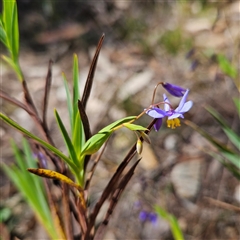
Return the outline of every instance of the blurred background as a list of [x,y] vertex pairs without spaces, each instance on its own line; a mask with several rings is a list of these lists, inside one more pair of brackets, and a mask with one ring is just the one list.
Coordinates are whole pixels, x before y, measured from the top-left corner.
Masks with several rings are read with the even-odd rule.
[[[195,104],[185,117],[190,120],[227,145],[229,141],[221,128],[204,107],[211,106],[222,114],[233,130],[240,134],[239,121],[232,97],[239,97],[239,91],[240,1],[211,1],[206,0],[184,1],[54,1],[18,1],[20,36],[20,63],[30,90],[37,106],[41,109],[41,104],[49,60],[53,59],[53,79],[48,114],[49,125],[56,144],[62,151],[66,151],[52,111],[56,107],[66,125],[68,120],[66,98],[61,73],[64,72],[71,86],[73,54],[76,53],[79,59],[80,79],[80,92],[82,92],[97,43],[104,32],[105,37],[95,74],[95,81],[87,109],[92,132],[96,132],[113,121],[126,116],[137,115],[150,105],[154,87],[160,80],[190,89],[189,98]],[[236,178],[215,159],[206,153],[214,148],[208,142],[183,122],[181,128],[169,129],[164,122],[159,132],[151,132],[150,137],[153,144],[144,146],[141,162],[123,195],[111,219],[105,239],[173,239],[168,223],[159,217],[156,224],[141,221],[138,216],[141,211],[153,212],[153,205],[157,204],[176,217],[186,239],[240,239],[240,214],[230,209],[221,207],[208,200],[213,198],[239,207],[240,201],[240,185]],[[11,239],[43,239],[43,231],[15,188],[1,171],[0,197],[3,204],[7,203],[11,211],[4,226],[10,228]],[[94,203],[121,161],[136,140],[132,133],[124,129],[115,133],[111,139],[105,154],[99,165],[92,185],[91,202]],[[1,128],[1,162],[10,163],[15,160],[9,144],[11,137],[21,143],[21,136],[2,123]],[[2,62],[1,73],[2,89],[22,101],[21,87],[12,71]],[[3,101],[0,106],[4,112],[30,131],[37,133],[34,124],[26,113]],[[145,115],[138,123],[146,126],[152,120]],[[158,88],[155,103],[162,100],[163,89]],[[178,98],[169,98],[173,105],[178,105]],[[6,51],[1,44],[1,51]]]

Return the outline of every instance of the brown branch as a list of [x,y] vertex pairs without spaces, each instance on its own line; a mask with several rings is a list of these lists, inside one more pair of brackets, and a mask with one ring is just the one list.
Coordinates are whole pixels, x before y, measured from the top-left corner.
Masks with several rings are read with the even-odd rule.
[[[135,143],[126,156],[118,167],[116,171],[110,180],[108,184],[104,190],[100,198],[96,204],[89,218],[88,232],[86,233],[86,237],[85,239],[87,240],[92,229],[94,225],[95,221],[96,218],[102,206],[105,201],[109,196],[114,188],[115,184],[117,184],[118,181],[122,173],[128,164],[135,155],[136,153],[136,148]],[[149,135],[150,131],[157,120],[158,119],[154,119],[149,125],[147,128],[149,129],[144,132]],[[143,137],[139,138],[143,141]]]
[[129,170],[125,176],[123,177],[119,183],[118,187],[113,194],[105,217],[101,225],[98,229],[96,233],[95,238],[99,240],[104,238],[103,237],[106,229],[107,224],[108,226],[109,219],[113,212],[118,202],[118,201],[126,186],[130,180],[134,173],[134,171],[141,159],[139,159]]
[[0,91],[0,96],[1,98],[6,100],[14,105],[15,105],[21,108],[26,111],[29,115],[34,115],[35,113],[24,104],[15,98],[10,96],[5,92],[1,90]]
[[91,64],[88,75],[86,83],[84,89],[83,95],[81,101],[83,105],[84,109],[86,109],[86,105],[89,97],[90,95],[91,90],[94,76],[98,58],[103,42],[105,35],[103,34],[100,39],[97,46],[95,54],[91,63]]
[[42,106],[43,106],[42,119],[43,128],[47,131],[48,131],[47,122],[47,111],[49,96],[51,86],[52,78],[52,67],[53,61],[51,60],[49,61],[48,72],[46,78],[45,85],[44,96]]
[[213,204],[219,207],[224,208],[228,210],[234,211],[240,213],[240,208],[231,204],[220,201],[209,197],[204,197],[204,199],[205,199],[211,204]]
[[64,227],[67,239],[69,240],[73,240],[73,233],[72,222],[70,209],[69,202],[69,188],[66,183],[62,183],[62,187],[63,199],[62,204],[63,202],[63,215]]

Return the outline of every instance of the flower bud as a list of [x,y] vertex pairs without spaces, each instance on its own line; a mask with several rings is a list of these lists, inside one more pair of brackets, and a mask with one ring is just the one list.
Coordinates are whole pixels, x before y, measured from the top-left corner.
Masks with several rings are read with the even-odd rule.
[[165,81],[162,85],[170,94],[176,97],[182,97],[186,91],[187,90],[179,86],[168,83],[165,83]]
[[141,140],[139,139],[137,140],[136,149],[137,153],[140,154],[142,153],[143,145]]

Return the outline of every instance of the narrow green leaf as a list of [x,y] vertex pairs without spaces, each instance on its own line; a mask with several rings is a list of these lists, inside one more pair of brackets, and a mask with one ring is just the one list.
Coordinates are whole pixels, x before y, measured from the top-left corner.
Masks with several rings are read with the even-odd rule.
[[12,144],[16,150],[14,150],[18,155],[18,162],[24,166],[24,171],[16,166],[9,167],[6,165],[2,165],[3,169],[8,176],[13,182],[22,194],[31,207],[35,213],[40,222],[45,228],[49,235],[52,239],[56,239],[60,236],[54,230],[54,225],[52,219],[51,212],[48,205],[43,188],[42,180],[41,179],[31,175],[26,172],[26,169],[32,166],[38,167],[32,155],[30,148],[26,140],[23,140],[24,149],[23,150],[24,154],[20,153],[20,151],[14,142]]
[[211,155],[214,159],[218,160],[221,164],[223,164],[225,168],[227,168],[239,181],[240,179],[240,169],[235,167],[234,165],[226,161],[223,156],[212,151],[206,151],[207,154]]
[[235,98],[233,99],[238,113],[240,119],[240,98]]
[[4,31],[3,26],[0,20],[0,41],[8,48],[7,36],[5,30]]
[[240,159],[239,154],[235,153],[237,154],[235,154],[227,152],[222,152],[222,155],[226,158],[239,169],[240,169]]
[[66,77],[64,73],[62,73],[63,80],[66,93],[67,99],[67,103],[69,115],[69,120],[71,127],[71,133],[73,133],[73,107],[71,97],[71,95],[68,84]]
[[171,230],[173,234],[175,240],[184,240],[184,237],[180,227],[177,220],[175,216],[171,215],[170,218],[170,222]]
[[[73,97],[73,117],[72,119],[74,128],[75,126],[76,116],[78,112],[78,107],[79,91],[79,79],[78,62],[78,58],[76,54],[74,54],[73,65]],[[74,130],[73,131],[74,133]]]
[[3,2],[3,25],[6,33],[8,49],[9,50],[11,55],[11,59],[16,63],[17,63],[18,54],[19,38],[18,27],[17,10],[16,1],[14,0],[11,1],[5,0]]
[[224,55],[219,54],[217,57],[220,69],[221,69],[223,73],[224,73],[232,78],[236,78],[237,76],[237,70],[229,61]]
[[184,240],[184,237],[181,229],[176,218],[176,217],[171,214],[170,214],[162,208],[158,206],[155,206],[154,208],[157,214],[168,222],[170,226],[171,230],[172,233],[175,240]]
[[81,155],[83,156],[88,155],[95,154],[93,153],[97,152],[104,143],[108,138],[111,134],[111,132],[104,132],[102,133],[98,132],[98,133],[94,135],[84,144]]
[[141,131],[145,131],[148,130],[148,129],[140,125],[133,124],[127,123],[123,123],[124,126],[129,129],[133,131],[137,131],[137,130]]
[[12,32],[11,43],[12,49],[13,59],[16,63],[18,62],[19,46],[19,36],[18,19],[17,6],[15,0],[14,2],[13,10],[12,27]]
[[2,55],[3,60],[9,64],[10,66],[15,72],[18,78],[22,83],[23,80],[23,76],[20,68],[18,64],[16,63],[10,58],[4,55]]
[[2,223],[8,220],[10,217],[12,213],[12,210],[10,208],[4,207],[5,208],[1,208],[0,211],[0,223]]
[[132,120],[136,119],[136,116],[130,116],[125,118],[124,118],[116,121],[105,127],[101,130],[100,129],[99,133],[109,132],[114,128],[121,125],[121,124],[126,123]]
[[[32,177],[30,181],[29,180],[26,176],[27,175],[31,175],[24,172],[19,169],[15,166],[11,167],[11,168],[6,165],[2,165],[3,170],[15,185],[21,193],[28,203],[33,210],[35,214],[40,222],[44,227],[53,240],[58,238],[57,232],[56,234],[55,230],[50,212],[51,212],[48,206],[46,199],[43,200],[39,198],[40,196],[44,197],[44,193],[41,191],[42,192],[37,192],[33,183],[34,182],[38,180],[40,184],[41,179],[36,177]],[[24,159],[21,160],[24,161]]]
[[66,145],[70,156],[76,166],[79,168],[79,164],[75,150],[70,138],[63,123],[62,122],[62,121],[56,109],[54,110],[56,111],[54,111],[57,122],[60,129]]
[[[8,46],[11,48],[11,41],[10,42],[11,36],[12,23],[13,13],[13,9],[15,2],[15,0],[11,1],[3,0],[3,9],[2,22],[7,36],[8,42]],[[8,49],[10,50],[11,52],[11,50],[12,49]]]
[[57,149],[51,145],[39,138],[25,129],[19,125],[14,121],[2,113],[0,113],[0,118],[8,124],[14,128],[18,130],[29,137],[35,140],[43,146],[45,147],[54,153],[60,158],[64,160],[72,169],[76,174],[77,172],[77,168],[75,164],[70,159]]
[[86,155],[90,155],[98,151],[111,134],[112,133],[112,129],[122,124],[130,121],[136,118],[136,116],[131,116],[119,120],[107,126],[94,135],[84,144],[81,155],[82,155],[81,157]]
[[210,107],[206,107],[207,111],[215,118],[222,128],[225,133],[228,137],[231,142],[239,149],[240,143],[240,136],[237,135],[228,125],[224,120],[224,118],[217,112],[212,108]]
[[76,153],[78,157],[81,153],[82,148],[85,140],[84,135],[83,127],[82,125],[82,121],[81,121],[79,112],[77,112],[76,117],[74,129],[72,140],[72,143],[76,152]]
[[194,123],[188,120],[185,120],[184,123],[191,127],[200,134],[211,143],[221,152],[224,153],[237,154],[236,152],[229,148],[225,145],[213,137],[204,130],[202,129]]

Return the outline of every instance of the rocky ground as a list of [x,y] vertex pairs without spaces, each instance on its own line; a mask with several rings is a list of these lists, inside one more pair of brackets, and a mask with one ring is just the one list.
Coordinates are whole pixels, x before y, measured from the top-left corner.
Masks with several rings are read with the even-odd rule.
[[[61,117],[66,124],[68,120],[66,100],[61,74],[62,70],[71,84],[72,70],[72,54],[76,53],[79,59],[80,79],[80,87],[84,86],[92,57],[98,40],[105,31],[105,39],[98,62],[92,94],[87,109],[93,134],[109,123],[123,117],[138,114],[150,105],[154,86],[160,81],[165,81],[190,89],[189,99],[195,104],[185,117],[203,128],[224,143],[229,143],[221,129],[204,107],[209,105],[218,110],[239,134],[239,120],[232,99],[240,95],[233,80],[222,73],[216,60],[216,55],[222,53],[239,68],[239,46],[240,32],[239,27],[240,1],[210,3],[202,4],[198,1],[191,2],[168,2],[164,4],[157,2],[140,3],[124,1],[94,5],[91,1],[84,9],[90,17],[78,16],[75,9],[72,19],[70,14],[58,24],[51,26],[46,20],[46,11],[33,11],[20,20],[20,28],[23,36],[20,59],[21,66],[36,104],[40,109],[49,59],[53,59],[53,78],[48,115],[50,129],[56,143],[62,151],[66,151],[54,118],[53,109],[57,108]],[[166,127],[165,122],[160,131],[150,133],[152,145],[144,145],[141,162],[120,201],[112,217],[105,239],[172,239],[169,226],[163,219],[159,218],[156,226],[148,222],[142,223],[138,218],[140,210],[153,211],[152,206],[157,204],[177,217],[186,239],[240,239],[240,213],[227,206],[218,205],[220,201],[239,207],[240,201],[240,183],[215,159],[205,153],[213,148],[204,138],[183,123],[181,127],[173,130]],[[1,228],[7,232],[6,226],[10,227],[13,239],[46,239],[43,230],[35,221],[33,215],[13,186],[1,172],[1,204],[12,209],[11,220]],[[112,137],[102,161],[99,163],[92,187],[92,200],[96,199],[119,163],[135,141],[135,136],[127,131],[121,130]],[[21,136],[2,123],[1,128],[1,162],[6,163],[15,161],[9,145],[9,139],[13,137],[20,144]],[[14,74],[3,63],[2,68],[2,89],[18,99],[22,99],[21,89]],[[2,110],[30,131],[35,132],[34,125],[27,114],[3,101],[1,106]],[[139,123],[146,126],[151,120],[147,115]],[[163,91],[159,87],[156,98],[161,102]],[[33,31],[30,37],[29,31]]]

